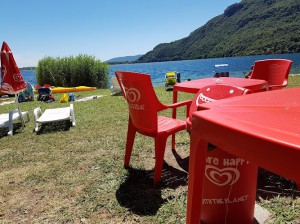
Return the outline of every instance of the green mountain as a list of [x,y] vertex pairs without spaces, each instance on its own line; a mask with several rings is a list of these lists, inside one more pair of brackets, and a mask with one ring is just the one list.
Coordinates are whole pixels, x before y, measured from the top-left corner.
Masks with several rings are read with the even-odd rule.
[[137,55],[133,56],[130,56],[118,57],[110,59],[105,62],[109,63],[121,63],[132,62],[140,58],[143,55]]
[[210,20],[203,26],[192,32],[188,37],[169,43],[158,44],[154,49],[138,59],[137,62],[147,62],[194,59],[255,55],[281,53],[293,53],[300,52],[300,0],[242,0],[241,2],[232,5],[225,9],[224,13]]

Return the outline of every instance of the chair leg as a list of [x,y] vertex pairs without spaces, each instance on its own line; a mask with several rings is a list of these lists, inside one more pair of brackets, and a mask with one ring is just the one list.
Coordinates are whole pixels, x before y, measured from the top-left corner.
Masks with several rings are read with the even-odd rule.
[[75,127],[76,126],[75,117],[74,109],[73,104],[70,104],[70,114],[72,127]]
[[175,134],[172,134],[172,150],[175,150]]
[[36,121],[35,126],[35,132],[38,132],[39,130],[39,125]]
[[13,135],[13,124],[12,115],[9,115],[8,129],[9,127],[8,135],[11,135],[9,136]]
[[13,116],[16,111],[17,111],[19,110],[14,110],[9,112],[9,117],[8,126],[9,130],[8,135],[11,135],[9,136],[13,135]]
[[154,179],[154,183],[155,185],[158,184],[161,178],[161,176],[163,165],[165,150],[167,138],[169,136],[157,136],[155,139],[155,162]]
[[35,132],[38,132],[39,128],[39,125],[37,121],[40,116],[41,116],[42,112],[40,107],[36,108],[34,110],[34,116],[35,128]]
[[26,122],[29,122],[30,120],[29,113],[26,113],[26,118],[27,118]]
[[124,166],[127,167],[129,166],[131,155],[133,147],[134,141],[136,134],[136,130],[134,126],[133,125],[131,118],[129,116],[128,127],[127,136],[126,149],[124,162]]

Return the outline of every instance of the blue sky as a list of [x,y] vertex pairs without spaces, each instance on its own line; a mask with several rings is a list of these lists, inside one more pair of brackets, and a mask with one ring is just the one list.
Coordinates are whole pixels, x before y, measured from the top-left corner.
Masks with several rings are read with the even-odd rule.
[[151,50],[158,44],[171,42],[187,36],[193,31],[203,25],[212,18],[223,13],[229,5],[239,2],[239,0],[212,0],[208,1],[194,0],[73,0],[0,0],[1,9],[0,18],[0,41],[6,41],[13,52],[16,61],[19,67],[30,66],[36,66],[39,60],[47,56],[55,57],[74,56],[81,54],[93,55],[97,59],[104,61],[116,57],[143,54]]

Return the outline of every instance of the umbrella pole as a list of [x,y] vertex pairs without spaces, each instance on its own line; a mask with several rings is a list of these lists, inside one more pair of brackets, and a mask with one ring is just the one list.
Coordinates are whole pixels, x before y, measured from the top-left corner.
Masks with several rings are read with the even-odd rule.
[[20,108],[20,105],[18,100],[19,96],[19,94],[14,95],[16,96],[16,99],[15,99],[17,103],[18,109],[19,114],[22,126],[22,130],[23,128],[24,130],[25,124]]

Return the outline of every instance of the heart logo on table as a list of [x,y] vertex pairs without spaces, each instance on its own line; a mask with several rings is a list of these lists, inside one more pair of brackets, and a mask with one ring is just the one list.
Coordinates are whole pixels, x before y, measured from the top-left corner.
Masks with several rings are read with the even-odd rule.
[[240,176],[240,173],[238,169],[234,168],[226,168],[220,169],[214,166],[208,165],[206,165],[205,174],[206,177],[213,183],[219,186],[223,186],[228,184],[231,185],[237,182]]

